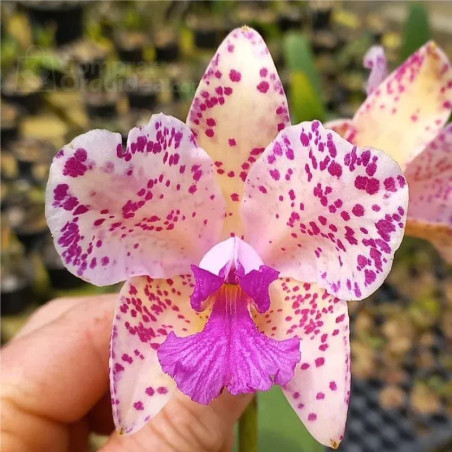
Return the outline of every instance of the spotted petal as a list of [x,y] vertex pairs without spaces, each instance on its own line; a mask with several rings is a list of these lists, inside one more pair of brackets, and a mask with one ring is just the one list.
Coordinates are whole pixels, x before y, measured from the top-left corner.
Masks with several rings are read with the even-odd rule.
[[196,92],[187,120],[199,143],[209,154],[215,162],[217,177],[227,202],[227,214],[224,238],[228,237],[231,230],[240,235],[241,228],[238,209],[243,190],[243,184],[249,169],[270,141],[274,139],[279,130],[290,124],[287,102],[281,82],[265,42],[257,32],[247,27],[242,27],[231,32],[220,46],[208,67]]
[[102,130],[94,130],[78,137],[60,151],[52,163],[47,192],[47,218],[57,249],[69,270],[86,280],[99,285],[111,284],[135,275],[149,275],[153,277],[169,277],[190,272],[190,264],[199,260],[205,251],[216,242],[223,223],[224,201],[214,178],[213,163],[206,153],[198,147],[188,127],[177,119],[160,114],[152,117],[148,125],[130,131],[126,150],[121,149],[121,135]]
[[205,320],[190,308],[189,297],[193,288],[193,282],[191,276],[183,276],[168,280],[153,280],[147,277],[136,277],[129,280],[121,290],[119,304],[116,311],[111,341],[110,372],[110,379],[113,413],[116,428],[121,433],[132,433],[140,429],[150,418],[155,416],[171,398],[176,388],[173,380],[162,371],[157,355],[157,349],[171,331],[181,336],[195,333],[204,327]]
[[246,228],[245,240],[253,246],[266,264],[281,272],[281,276],[292,277],[301,281],[316,282],[330,293],[342,299],[362,299],[377,289],[381,284],[390,270],[394,253],[403,238],[408,197],[406,182],[397,164],[383,152],[373,149],[359,149],[345,140],[334,132],[324,129],[317,120],[285,128],[269,146],[248,175],[242,211]]
[[357,112],[353,120],[354,125],[357,131],[353,142],[359,146],[371,146],[383,150],[395,159],[403,168],[424,149],[427,144],[435,137],[439,130],[446,122],[452,110],[452,71],[451,66],[446,56],[433,42],[429,42],[410,57],[381,83],[366,100]]
[[255,320],[262,331],[269,336],[280,340],[296,336],[300,338],[301,361],[297,364],[294,377],[283,389],[289,402],[312,435],[321,443],[330,447],[337,448],[343,437],[350,393],[350,361],[349,338],[349,320],[346,302],[333,297],[314,284],[305,284],[289,279],[280,279],[271,288],[271,308],[266,314],[255,314]]
[[448,124],[426,148],[426,149],[407,166],[406,176],[410,189],[410,200],[408,214],[407,233],[432,241],[438,248],[440,252],[448,261],[452,262],[452,124]]
[[375,45],[370,48],[365,55],[363,61],[364,67],[370,69],[370,72],[366,88],[368,96],[376,89],[387,76],[387,60],[384,51],[383,47]]
[[356,133],[356,130],[351,119],[335,119],[324,124],[325,128],[330,129],[337,133],[347,140],[353,143],[353,140]]

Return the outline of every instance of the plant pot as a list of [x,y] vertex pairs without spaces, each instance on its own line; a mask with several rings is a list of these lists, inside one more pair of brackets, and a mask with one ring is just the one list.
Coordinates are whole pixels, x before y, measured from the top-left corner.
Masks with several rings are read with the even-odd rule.
[[43,251],[43,259],[51,284],[54,289],[64,290],[68,290],[83,286],[85,282],[68,271],[65,267],[56,251],[52,240],[48,239]]
[[163,30],[157,34],[155,39],[155,43],[156,61],[160,63],[165,63],[174,62],[178,60],[180,52],[179,45],[177,38],[174,32]]
[[130,108],[137,109],[153,109],[156,104],[157,104],[158,94],[151,90],[143,90],[137,89],[139,90],[133,90],[127,91],[127,95],[129,103]]
[[104,65],[104,59],[100,58],[96,58],[89,61],[84,61],[79,63],[79,69],[83,77],[87,81],[91,81],[99,78],[102,74],[103,69]]
[[35,163],[32,167],[31,172],[32,180],[38,185],[42,187],[45,187],[47,183],[49,175],[49,170],[50,168],[49,164],[45,163]]
[[2,96],[9,102],[18,105],[31,114],[36,113],[42,105],[42,94],[43,84],[42,79],[35,74],[26,72],[18,74],[14,73],[9,74],[2,83]]
[[220,18],[202,15],[200,16],[193,16],[188,19],[188,25],[193,30],[195,46],[200,49],[216,49],[227,35],[228,31],[225,26],[223,17]]
[[202,49],[213,49],[217,48],[222,41],[225,36],[224,35],[223,31],[218,29],[198,28],[199,29],[194,30],[194,42],[196,47]]
[[182,63],[177,63],[169,66],[165,69],[165,74],[168,78],[168,80],[171,96],[168,96],[168,101],[170,99],[177,102],[187,100],[191,102],[192,98],[197,86],[197,77],[194,76],[192,68],[190,65]]
[[9,143],[17,138],[18,134],[19,116],[19,112],[17,108],[10,104],[3,102],[2,105],[2,110],[1,133],[1,143],[2,147],[6,147]]
[[41,75],[46,89],[51,90],[64,87],[67,88],[66,82],[67,78],[66,77],[66,73],[62,70],[58,69],[46,68],[41,68]]
[[64,267],[58,268],[53,268],[47,267],[47,270],[51,284],[54,289],[63,290],[71,290],[82,286],[86,283],[76,276],[71,273]]
[[34,166],[38,164],[44,164],[49,166],[56,152],[54,146],[47,142],[34,139],[23,139],[16,142],[13,149],[18,166],[20,177],[33,181],[34,178],[33,171]]
[[2,151],[1,160],[1,177],[3,181],[12,181],[16,180],[19,174],[18,164],[16,159],[14,155],[10,152]]
[[26,254],[41,247],[49,233],[45,217],[43,204],[32,202],[26,200],[23,202],[17,203],[6,211],[6,216],[9,223],[17,238],[23,244]]
[[101,77],[104,69],[107,52],[103,47],[92,41],[85,39],[85,40],[78,42],[73,48],[71,53],[78,65],[79,70],[84,80],[91,81]]
[[130,63],[139,63],[143,61],[144,57],[144,46],[146,39],[145,35],[143,33],[139,32],[124,30],[117,33],[114,40],[119,57],[122,61]]
[[10,184],[6,183],[3,179],[0,182],[0,209],[3,214],[4,210],[8,207],[8,202],[10,194]]
[[18,126],[17,122],[2,121],[1,126],[1,143],[3,147],[8,145],[12,140],[13,142],[16,138],[17,140],[18,132]]
[[144,57],[143,49],[138,47],[136,48],[130,48],[118,47],[117,52],[118,50],[118,55],[121,61],[129,63],[139,63],[143,61]]
[[159,79],[154,73],[150,74],[144,73],[137,73],[127,79],[125,85],[125,89],[128,99],[130,108],[135,109],[150,109],[154,108],[157,102],[160,90],[160,85],[161,81]]
[[[266,2],[262,2],[262,7],[259,8],[259,4],[244,2],[239,8],[235,10],[234,21],[236,27],[240,27],[245,24],[254,29],[262,36],[265,41],[268,41],[275,30],[275,24],[277,21],[277,15],[275,11],[267,6],[266,7]],[[221,27],[221,23],[216,24]]]
[[27,308],[32,303],[33,299],[32,289],[30,284],[25,277],[14,275],[7,275],[2,276],[1,291],[1,312],[2,316],[18,314]]
[[303,26],[303,17],[301,9],[299,7],[295,7],[286,10],[279,14],[278,19],[278,24],[280,31],[284,33],[291,30],[301,31]]
[[33,67],[40,77],[46,90],[52,91],[61,87],[67,87],[67,77],[66,73],[68,70],[68,63],[69,59],[65,57],[64,52],[59,52],[49,49],[42,49],[39,48],[30,50],[30,60]]
[[26,254],[33,250],[40,248],[45,239],[49,232],[47,226],[42,226],[39,228],[31,226],[25,226],[15,229],[15,233],[20,242],[24,245]]
[[118,99],[116,93],[91,93],[87,92],[85,98],[85,105],[89,116],[92,117],[111,118],[115,116],[117,112],[116,108]]
[[384,34],[386,28],[385,26],[385,22],[381,15],[377,13],[375,14],[368,14],[366,28],[370,34],[372,38],[373,44],[381,44]]
[[311,22],[313,30],[320,30],[325,29],[329,27],[332,13],[332,7],[328,6],[323,6],[321,2],[317,8],[312,10]]
[[31,22],[39,26],[46,27],[50,25],[56,26],[55,40],[57,45],[62,45],[73,41],[80,38],[83,32],[83,2],[79,1],[36,1],[32,2],[28,1],[23,3],[30,16]]
[[312,49],[314,54],[317,55],[326,54],[331,55],[335,53],[340,46],[340,41],[337,36],[333,33],[329,31],[324,30],[320,30],[313,34],[311,41]]

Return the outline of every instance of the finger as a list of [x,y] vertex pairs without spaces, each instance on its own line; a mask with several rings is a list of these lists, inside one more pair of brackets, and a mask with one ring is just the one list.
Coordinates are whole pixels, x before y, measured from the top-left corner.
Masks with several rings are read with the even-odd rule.
[[111,400],[110,391],[107,391],[104,395],[90,411],[87,416],[87,420],[90,427],[90,431],[103,435],[107,435],[111,434],[114,430],[114,424],[112,414]]
[[154,450],[161,452],[207,452],[224,450],[230,439],[230,433],[235,423],[251,399],[251,395],[232,396],[228,393],[223,394],[209,405],[201,405],[191,401],[188,397],[178,393],[155,418],[150,421],[145,427],[134,435],[124,436],[113,435],[101,452],[134,452]]
[[113,295],[104,295],[100,296],[76,297],[59,298],[48,302],[34,312],[20,331],[16,334],[12,340],[18,339],[34,331],[55,320],[63,314],[81,303],[91,303],[96,301],[105,297],[110,297]]
[[233,449],[235,439],[234,428],[232,427],[227,434],[227,435],[223,444],[219,450],[219,452],[231,452]]
[[[6,346],[2,352],[4,393],[19,400],[29,412],[44,415],[51,419],[69,423],[80,419],[103,395],[108,387],[108,373],[109,343],[115,300],[115,296],[94,298],[77,304],[52,322]],[[17,397],[16,392],[20,392],[21,398]]]
[[[71,424],[82,418],[108,390],[108,360],[109,340],[116,296],[110,296],[76,304],[54,320],[40,328],[7,345],[2,352],[2,430],[7,432],[8,441],[26,441],[34,446],[28,450],[40,450],[57,438],[64,444],[64,431],[59,423]],[[14,442],[9,449],[5,446],[6,450],[27,450],[14,447]]]
[[89,432],[89,427],[87,422],[83,419],[73,424],[68,427],[68,446],[65,452],[76,452],[87,451]]

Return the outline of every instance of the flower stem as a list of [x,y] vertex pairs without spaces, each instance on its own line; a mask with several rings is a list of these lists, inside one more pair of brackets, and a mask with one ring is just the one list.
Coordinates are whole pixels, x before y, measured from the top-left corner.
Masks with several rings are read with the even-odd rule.
[[258,425],[257,402],[257,394],[255,394],[247,407],[239,419],[239,452],[258,452]]

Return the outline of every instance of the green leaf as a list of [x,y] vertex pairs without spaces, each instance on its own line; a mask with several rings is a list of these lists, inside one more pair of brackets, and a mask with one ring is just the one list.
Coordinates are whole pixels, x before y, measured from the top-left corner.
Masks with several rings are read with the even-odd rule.
[[325,111],[323,103],[320,97],[319,97],[306,72],[296,71],[291,74],[290,81],[290,97],[289,101],[293,124],[297,124],[302,121],[307,121],[315,119],[322,121],[325,119]]
[[266,452],[283,451],[286,452],[324,452],[325,448],[313,438],[304,426],[286,399],[280,388],[276,386],[267,392],[259,393],[258,404],[259,440],[259,452]]
[[314,63],[310,47],[309,41],[302,33],[293,32],[286,35],[283,42],[284,50],[284,55],[289,74],[290,84],[289,101],[294,123],[306,120],[318,119],[323,120],[325,116],[325,110],[321,90],[320,77]]
[[321,87],[319,74],[315,66],[311,51],[309,40],[303,34],[295,32],[290,32],[284,38],[284,55],[287,67],[291,72],[300,71],[306,73],[306,74],[316,91],[318,96],[321,96]]
[[404,61],[421,46],[431,39],[431,31],[429,21],[427,8],[421,3],[411,3],[407,20],[405,24],[402,41],[402,45],[400,55],[400,60]]

